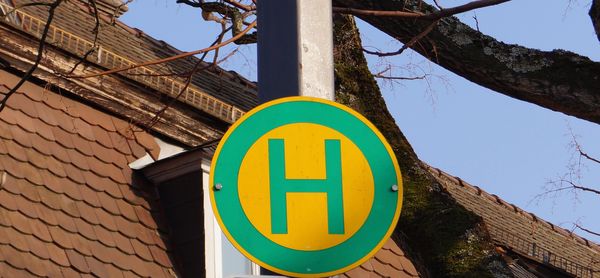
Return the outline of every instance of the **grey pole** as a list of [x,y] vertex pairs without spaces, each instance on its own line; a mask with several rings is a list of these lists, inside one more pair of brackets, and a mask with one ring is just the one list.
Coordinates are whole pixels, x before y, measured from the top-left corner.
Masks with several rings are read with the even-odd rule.
[[257,5],[258,29],[258,77],[259,97],[260,103],[287,96],[310,96],[334,100],[333,56],[332,15],[331,0],[260,0]]

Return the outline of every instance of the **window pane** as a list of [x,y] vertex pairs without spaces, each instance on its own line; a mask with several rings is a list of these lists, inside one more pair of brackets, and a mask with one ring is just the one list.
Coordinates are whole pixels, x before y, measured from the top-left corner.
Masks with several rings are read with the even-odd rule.
[[235,277],[243,275],[252,275],[252,265],[250,260],[249,260],[236,249],[230,242],[224,234],[221,235],[222,241],[222,253],[223,277],[228,278]]

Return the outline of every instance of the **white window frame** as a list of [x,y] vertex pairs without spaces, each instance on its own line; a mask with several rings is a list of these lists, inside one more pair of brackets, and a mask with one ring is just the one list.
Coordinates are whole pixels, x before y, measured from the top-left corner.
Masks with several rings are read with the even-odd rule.
[[[205,255],[206,277],[224,278],[223,276],[222,245],[222,231],[214,215],[210,199],[209,181],[211,160],[203,159],[201,164],[202,174],[203,199],[204,219],[205,241]],[[250,277],[260,275],[260,266],[251,261],[251,276],[241,274],[240,277]]]

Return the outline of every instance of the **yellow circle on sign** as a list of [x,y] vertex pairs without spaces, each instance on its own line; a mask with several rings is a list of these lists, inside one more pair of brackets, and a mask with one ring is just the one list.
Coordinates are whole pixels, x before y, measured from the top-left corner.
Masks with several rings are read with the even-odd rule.
[[[239,170],[238,186],[240,202],[244,212],[252,224],[262,235],[276,243],[291,249],[308,251],[321,250],[338,245],[353,236],[361,227],[369,215],[374,197],[374,183],[368,162],[358,147],[344,135],[328,127],[310,123],[296,123],[278,127],[265,134],[254,143],[245,155]],[[343,200],[343,215],[344,229],[343,233],[332,233],[328,230],[327,203],[327,194],[311,192],[288,192],[286,196],[287,208],[287,233],[273,233],[272,228],[269,173],[269,139],[283,139],[285,143],[285,178],[290,180],[299,179],[317,180],[326,178],[325,140],[339,140],[341,153],[341,168]]]

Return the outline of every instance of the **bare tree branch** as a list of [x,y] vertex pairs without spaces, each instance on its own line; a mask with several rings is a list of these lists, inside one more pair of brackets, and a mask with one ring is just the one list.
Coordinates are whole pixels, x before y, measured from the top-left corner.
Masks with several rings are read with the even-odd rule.
[[[585,152],[584,151],[582,147],[577,138],[578,137],[574,132],[570,126],[568,126],[569,131],[572,138],[571,141],[570,146],[572,146],[578,154],[581,159],[581,157],[586,158],[586,159],[595,163],[600,164],[600,159],[597,158],[592,156]],[[581,167],[581,161],[580,160],[577,167]]]
[[378,10],[369,10],[344,7],[333,7],[334,12],[354,15],[359,16],[369,16],[390,17],[411,18],[427,20],[435,20],[480,8],[497,5],[511,0],[478,0],[457,7],[440,10],[432,13],[424,13],[413,11],[400,11]]
[[87,60],[88,57],[98,49],[98,44],[97,46],[100,29],[100,22],[98,10],[96,3],[96,0],[89,0],[89,3],[92,7],[95,24],[93,29],[92,30],[93,35],[94,33],[94,38],[93,40],[92,47],[86,51],[86,52],[72,68],[67,74],[67,75],[71,75],[76,69],[77,67]]
[[439,20],[437,20],[432,23],[423,31],[416,36],[412,38],[412,39],[401,47],[398,51],[385,53],[370,51],[363,48],[363,51],[368,54],[379,56],[379,57],[390,56],[400,55],[402,53],[407,49],[413,47],[415,43],[416,43],[424,37],[433,30],[437,24],[438,24]]
[[387,76],[380,74],[374,74],[376,75],[372,75],[376,78],[394,80],[421,80],[426,78],[427,76],[425,75],[413,77],[409,77],[393,76]]
[[393,69],[391,68],[393,67],[389,66],[387,68],[377,73],[373,74],[373,77],[382,79],[395,80],[421,80],[427,78],[428,75],[426,74],[420,76],[408,77],[385,75],[385,73],[389,72]]
[[561,178],[561,179],[557,181],[551,182],[552,183],[560,185],[565,185],[567,186],[558,187],[537,195],[536,198],[547,194],[559,192],[569,190],[579,190],[583,191],[600,195],[600,190],[584,186],[579,185],[572,181],[572,180]]
[[581,226],[579,224],[575,223],[574,225],[576,228],[588,233],[596,236],[600,236],[600,233],[595,232]]
[[254,5],[245,5],[240,3],[233,0],[224,0],[224,2],[236,7],[243,10],[249,12],[247,11],[252,11],[256,10],[256,6]]
[[571,185],[572,188],[587,192],[594,193],[600,195],[600,190],[594,189],[592,188],[579,185],[578,185],[571,181],[564,181]]
[[5,94],[3,99],[0,102],[0,113],[5,108],[8,100],[32,75],[39,65],[44,54],[44,50],[46,43],[46,39],[50,27],[54,18],[55,11],[57,7],[61,4],[63,0],[57,0],[49,5],[48,17],[38,45],[37,54],[34,63],[31,67],[14,87]]
[[580,149],[579,150],[580,155],[588,159],[589,160],[597,163],[600,164],[600,160],[596,159],[597,158],[592,157],[586,153],[584,152]]
[[188,0],[177,0],[176,3],[185,4],[192,7],[200,8],[202,7],[202,3],[200,2],[196,2]]
[[599,41],[600,41],[600,0],[593,0],[589,13],[589,15],[591,19],[596,33]]
[[202,49],[194,51],[184,53],[170,57],[166,58],[148,61],[141,63],[125,67],[114,69],[109,70],[98,73],[91,74],[85,75],[72,75],[66,77],[70,78],[89,78],[121,72],[126,71],[140,67],[153,65],[160,64],[176,60],[195,55],[200,54],[211,51],[224,46],[233,42],[246,34],[250,30],[256,26],[256,22],[253,22],[245,29],[237,35],[221,43]]
[[[544,51],[504,43],[481,33],[462,23],[456,17],[445,17],[427,36],[426,40],[420,41],[411,48],[435,63],[473,82],[502,94],[583,119],[600,124],[600,82],[590,82],[590,80],[600,80],[600,64],[582,56],[564,50]],[[428,23],[421,20],[406,20],[402,18],[360,15],[359,17],[380,30],[406,44],[426,28]],[[382,1],[372,0],[332,0],[337,7],[371,10],[385,10],[398,11],[408,7],[423,7],[413,12],[424,13],[437,13],[437,8],[417,0]]]

